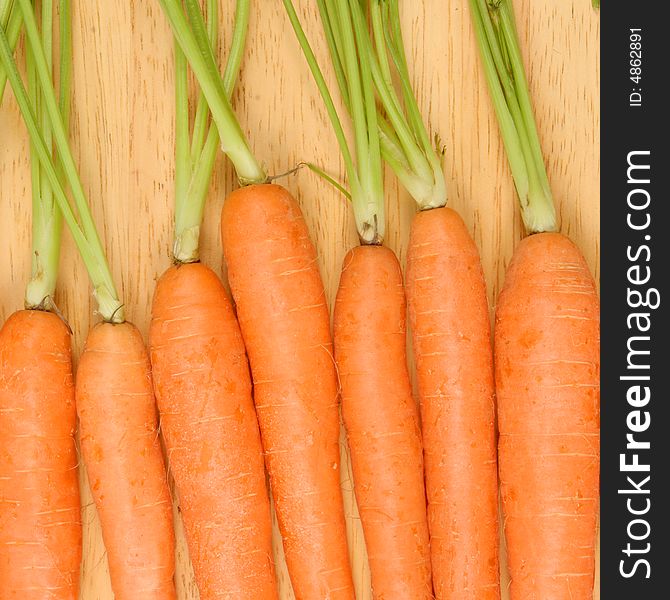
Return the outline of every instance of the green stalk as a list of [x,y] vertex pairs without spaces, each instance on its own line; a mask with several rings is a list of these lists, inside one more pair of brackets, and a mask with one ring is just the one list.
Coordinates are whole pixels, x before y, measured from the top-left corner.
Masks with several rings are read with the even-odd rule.
[[[380,116],[382,151],[385,160],[422,210],[444,206],[447,200],[446,185],[442,167],[441,155],[432,145],[421,116],[412,88],[401,29],[398,0],[370,0],[370,17],[374,49],[368,57],[373,71],[375,84],[386,118]],[[388,58],[390,54],[400,84],[402,101],[396,91],[393,81],[393,73]]]
[[[211,45],[204,28],[200,28],[196,18],[189,23],[180,0],[159,0],[174,34],[196,77],[208,104],[221,139],[223,152],[229,157],[236,170],[241,185],[267,182],[267,175],[250,150],[249,145],[233,112],[222,77],[218,70]],[[194,4],[189,4],[198,0],[187,0],[190,14],[193,14]]]
[[523,220],[528,232],[557,231],[557,225],[555,209],[542,154],[520,50],[513,14],[509,0],[470,0],[471,13],[485,74],[520,202]]
[[61,163],[64,176],[71,188],[81,223],[80,225],[68,200],[51,155],[51,149],[47,146],[12,54],[11,47],[4,31],[0,30],[0,58],[11,85],[32,142],[34,151],[50,184],[57,204],[70,230],[91,278],[100,313],[105,321],[119,323],[124,321],[123,308],[115,288],[102,246],[98,237],[68,143],[66,130],[60,114],[48,67],[30,0],[18,0],[22,11],[29,49],[33,56],[36,73]]
[[[16,5],[15,0],[5,0],[6,3],[3,6],[3,12],[0,16],[1,20],[0,25],[5,30],[10,48],[13,54],[17,45],[21,30],[23,21],[21,11]],[[0,106],[2,103],[7,80],[7,75],[3,66],[0,63]]]
[[[382,161],[372,71],[365,57],[370,53],[365,17],[358,0],[318,0],[318,6],[337,79],[343,99],[352,119],[356,160],[355,164],[339,118],[325,80],[303,30],[291,0],[284,0],[284,5],[325,105],[336,135],[344,160],[350,187],[350,195],[358,232],[362,244],[381,244],[385,227],[384,210]],[[314,171],[324,173],[321,169],[311,167]],[[332,178],[327,177],[328,182],[335,183]]]
[[[324,103],[336,137],[343,159],[348,178],[350,183],[358,178],[352,155],[338,113],[322,72],[300,22],[291,0],[282,0],[299,43],[302,49],[311,72]],[[319,5],[323,5],[323,0],[319,0]]]
[[[185,88],[177,94],[178,113],[182,114],[182,124],[177,126],[177,168],[183,170],[181,183],[178,179],[175,209],[175,238],[173,250],[174,260],[181,263],[198,261],[199,255],[199,235],[204,211],[204,207],[214,166],[219,143],[219,136],[215,121],[211,121],[207,130],[207,122],[210,111],[204,94],[200,94],[194,120],[192,140],[188,141],[188,102],[187,91]],[[232,40],[228,58],[222,80],[227,100],[231,97],[239,72],[244,51],[250,11],[250,0],[237,0],[236,16]],[[207,0],[207,36],[210,47],[216,48],[218,37],[218,19],[217,0]],[[189,12],[192,22],[196,21],[196,27],[200,32],[205,28],[199,8],[191,6]],[[186,60],[178,45],[174,51],[183,58],[184,80],[186,77]]]
[[[26,289],[25,306],[29,309],[51,309],[55,307],[53,300],[58,272],[62,227],[62,215],[54,200],[52,189],[47,177],[41,168],[33,144],[31,144],[31,172],[33,209],[32,224],[32,275]],[[33,109],[39,120],[43,137],[47,148],[52,148],[51,128],[38,85],[34,56],[29,47],[26,57],[26,63],[28,78],[28,88]],[[66,79],[60,89],[61,94],[60,105],[62,110],[69,107],[69,62],[65,62],[62,57],[63,52],[68,53],[69,41],[67,37],[69,30],[63,31],[63,23],[69,21],[69,1],[61,0],[61,11],[60,28],[61,42],[60,75]],[[53,49],[52,31],[53,15],[53,0],[44,0],[42,4],[42,42],[49,68],[53,69],[52,59]],[[61,112],[66,123],[68,114]]]

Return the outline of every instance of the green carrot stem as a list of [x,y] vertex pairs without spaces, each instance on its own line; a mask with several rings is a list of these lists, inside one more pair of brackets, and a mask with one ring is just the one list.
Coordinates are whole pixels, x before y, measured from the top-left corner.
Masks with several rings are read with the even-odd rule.
[[[219,144],[219,136],[215,121],[211,121],[207,130],[207,119],[210,112],[204,93],[200,95],[194,120],[193,133],[189,151],[188,132],[188,99],[187,94],[177,97],[177,104],[182,106],[181,111],[186,113],[185,134],[177,134],[178,162],[180,143],[183,147],[182,153],[188,157],[188,170],[184,177],[186,184],[183,189],[178,186],[176,199],[175,236],[173,252],[176,262],[193,262],[199,259],[199,234],[204,211],[204,207]],[[244,51],[250,11],[250,0],[237,0],[237,4],[234,29],[228,57],[222,80],[227,100],[231,97],[239,72]],[[207,0],[207,35],[210,46],[216,48],[218,39],[218,13],[216,0]],[[189,13],[192,21],[202,19],[201,13],[192,6]],[[201,21],[196,27],[200,30],[205,26]],[[181,49],[177,46],[176,52],[181,53]]]
[[[54,307],[53,300],[58,272],[62,226],[62,215],[53,197],[53,193],[48,178],[41,168],[33,144],[31,144],[32,222],[32,267],[31,278],[26,288],[25,305],[27,309],[50,309]],[[51,127],[38,84],[34,56],[28,47],[26,62],[29,94],[33,109],[40,122],[43,136],[47,149],[52,147]],[[49,68],[53,69],[52,59],[53,49],[53,0],[44,0],[42,4],[42,42]],[[66,49],[69,42],[64,37],[61,42],[61,50]],[[60,87],[63,93],[69,93],[68,85]],[[60,68],[70,69],[60,61]],[[62,73],[68,79],[68,73]],[[62,36],[68,34],[61,31]],[[66,13],[69,7],[65,5]]]
[[68,144],[67,135],[59,111],[38,29],[30,0],[18,0],[22,11],[28,44],[33,56],[37,77],[50,123],[65,177],[72,191],[81,223],[81,227],[70,205],[48,148],[42,135],[28,95],[18,71],[9,42],[4,31],[0,29],[0,58],[11,85],[32,142],[34,150],[49,181],[56,201],[70,230],[91,278],[100,313],[105,320],[118,323],[124,321],[122,304],[119,300],[104,253],[91,216]]
[[[209,130],[208,125],[210,121],[210,111],[203,93],[199,89],[194,120],[191,149],[191,156],[200,156]],[[206,25],[208,38],[216,57],[216,52],[218,48],[218,4],[217,0],[207,0],[207,21]]]
[[[421,209],[427,209],[444,206],[447,200],[446,185],[442,167],[441,155],[432,145],[420,113],[412,88],[402,36],[398,0],[370,0],[370,18],[374,48],[368,59],[371,63],[376,89],[386,117],[380,115],[382,156]],[[394,71],[400,84],[402,100],[396,91],[393,76]],[[390,54],[394,70],[388,60]]]
[[556,213],[541,150],[517,35],[510,0],[470,0],[471,13],[485,73],[519,199],[524,223],[529,233],[557,230]]
[[[322,73],[307,39],[291,0],[284,0],[284,5],[325,105],[339,144],[345,164],[356,225],[361,243],[368,244],[380,244],[383,238],[385,225],[384,218],[383,177],[379,130],[374,92],[373,76],[369,64],[365,59],[369,52],[365,17],[358,0],[318,0],[317,2],[338,84],[345,105],[352,119],[356,162],[344,133],[340,119]],[[321,175],[326,175],[321,170],[309,167]],[[337,183],[330,177],[324,178],[331,183]]]
[[223,152],[229,157],[235,168],[241,185],[267,182],[267,175],[250,150],[249,145],[233,112],[222,78],[218,70],[211,45],[205,32],[196,29],[197,23],[189,23],[180,0],[159,0],[173,32],[196,77],[208,104],[221,139]]
[[[0,25],[5,31],[12,54],[13,54],[16,48],[22,27],[23,20],[21,11],[14,0],[6,0],[6,4],[3,5],[3,10],[2,21]],[[0,63],[0,106],[2,102],[6,86],[7,76],[4,67]]]
[[[283,0],[284,5],[311,72],[324,103],[340,149],[349,181],[355,180],[358,176],[350,149],[335,105],[320,67],[303,29],[291,0]],[[319,7],[325,6],[323,0],[319,0]]]

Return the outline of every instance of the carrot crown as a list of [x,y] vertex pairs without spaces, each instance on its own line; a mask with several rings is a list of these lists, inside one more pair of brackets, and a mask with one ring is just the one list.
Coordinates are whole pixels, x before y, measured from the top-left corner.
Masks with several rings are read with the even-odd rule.
[[[173,250],[174,260],[180,263],[196,262],[199,258],[199,236],[206,198],[220,140],[216,123],[210,120],[211,113],[204,94],[200,90],[192,125],[189,116],[188,83],[188,62],[179,44],[175,43],[176,153],[175,178],[175,234]],[[238,3],[231,47],[223,78],[223,84],[227,100],[231,96],[239,71],[245,43],[249,17],[249,0],[243,0]],[[218,32],[218,0],[206,0],[207,23],[199,10],[193,11],[191,18],[198,31],[206,30],[208,42],[213,48],[217,48]]]
[[[381,146],[384,159],[422,210],[444,206],[448,200],[442,165],[442,150],[433,145],[424,125],[412,87],[402,35],[398,0],[369,0],[369,15],[375,50],[368,57],[380,102],[379,121],[381,132]],[[393,81],[394,73],[399,81],[402,99],[397,94]]]
[[524,223],[530,233],[557,230],[556,215],[536,126],[510,0],[470,0],[471,13],[485,73],[521,206]]
[[[159,0],[180,48],[196,77],[217,129],[223,151],[233,163],[239,180],[242,185],[267,182],[268,176],[251,151],[247,140],[233,111],[229,98],[233,83],[236,78],[243,47],[245,24],[242,32],[236,31],[242,41],[235,50],[231,51],[237,61],[236,68],[233,59],[229,60],[227,71],[227,82],[223,79],[218,69],[211,38],[208,34],[198,0],[175,0]],[[247,23],[249,9],[249,0],[237,0],[238,25]],[[209,2],[211,27],[211,4]]]
[[383,238],[385,225],[384,214],[383,177],[379,128],[375,99],[373,77],[367,56],[372,52],[364,12],[359,0],[317,0],[318,5],[340,91],[353,123],[355,143],[355,162],[331,95],[317,61],[305,34],[291,0],[283,0],[288,15],[325,105],[337,138],[345,164],[357,229],[362,243],[380,244]]
[[[68,142],[67,131],[51,80],[51,71],[46,56],[33,7],[30,0],[16,0],[21,12],[27,39],[27,49],[32,55],[35,79],[40,89],[43,106],[49,122],[49,134],[53,139],[60,160],[58,169],[53,163],[51,144],[46,141],[27,92],[13,57],[12,48],[4,30],[0,28],[0,59],[12,88],[30,137],[33,153],[39,160],[41,167],[41,179],[48,181],[56,204],[69,228],[91,278],[100,313],[106,321],[119,323],[124,321],[123,308],[118,296],[97,230],[95,226]],[[61,171],[71,190],[77,214],[69,204],[64,185],[58,176]],[[69,2],[65,10],[61,7],[61,18],[69,18]],[[69,86],[69,77],[61,78],[61,85]],[[67,102],[63,95],[61,90],[62,101]]]

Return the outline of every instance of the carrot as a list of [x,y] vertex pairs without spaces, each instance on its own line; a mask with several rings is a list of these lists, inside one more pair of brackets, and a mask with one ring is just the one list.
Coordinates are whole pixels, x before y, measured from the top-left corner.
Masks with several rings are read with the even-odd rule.
[[[14,312],[0,330],[0,598],[72,600],[78,597],[82,534],[75,439],[76,416],[69,326],[52,311],[58,312],[54,299],[59,265],[62,217],[53,196],[53,190],[33,144],[31,148],[32,234],[32,274],[25,291],[25,310]],[[59,51],[55,53],[52,45],[54,8],[52,0],[42,2],[42,26],[37,35],[44,47],[46,72],[51,74],[54,53],[60,60],[60,87],[59,110],[64,129],[68,128],[70,95],[69,84],[69,2],[60,0]],[[12,69],[11,51],[22,22],[21,10],[16,3],[8,2],[0,11],[0,99],[9,71],[15,83],[16,68]],[[44,110],[44,94],[37,84],[36,61],[31,53],[26,54],[28,91],[18,95],[23,108],[27,108],[41,120],[41,134],[50,146],[44,148],[46,156],[52,157],[52,131]]]
[[418,213],[412,221],[407,261],[407,293],[422,417],[433,578],[436,598],[499,599],[498,548],[498,507],[493,368],[489,318],[485,283],[477,249],[462,219],[451,209],[444,207]]
[[330,599],[353,598],[353,586],[349,568],[342,498],[340,489],[338,392],[332,350],[328,310],[316,260],[316,253],[297,203],[283,187],[268,184],[248,186],[234,191],[225,200],[222,216],[222,238],[230,285],[237,307],[239,323],[249,357],[254,385],[254,396],[269,476],[288,567],[296,597],[304,599]]
[[222,283],[210,269],[198,262],[171,267],[165,272],[156,286],[152,311],[150,346],[156,396],[161,416],[161,427],[167,448],[170,471],[175,478],[189,547],[201,598],[233,597],[254,600],[277,598],[272,557],[272,529],[260,437],[252,397],[248,364],[238,324]]
[[[222,283],[210,268],[198,263],[200,226],[219,140],[216,125],[207,123],[208,110],[201,93],[190,130],[187,62],[177,43],[175,49],[176,149],[174,263],[158,281],[154,295],[150,336],[150,350],[156,396],[171,473],[174,478],[200,598],[246,598],[257,600],[277,598],[272,553],[272,523],[263,462],[263,453],[251,391],[251,378],[239,325]],[[231,94],[239,68],[248,24],[249,0],[239,0],[233,39],[224,77],[226,93]],[[218,14],[216,0],[207,0],[208,36],[213,46],[217,44]],[[191,11],[193,21],[205,29],[203,16],[198,9]]]
[[[169,600],[176,597],[173,579],[174,567],[174,541],[167,478],[157,437],[157,421],[148,358],[141,336],[135,327],[125,321],[124,308],[116,289],[69,144],[64,120],[53,87],[49,66],[30,0],[17,0],[22,13],[28,49],[34,60],[34,69],[29,72],[29,83],[38,82],[42,96],[43,116],[49,128],[46,141],[39,127],[5,35],[0,32],[0,56],[31,138],[32,148],[40,163],[44,180],[48,182],[51,195],[70,231],[89,274],[102,322],[90,332],[76,377],[75,390],[83,452],[96,505],[100,514],[114,592],[117,600],[132,598]],[[52,141],[58,151],[59,167],[55,167],[51,152]],[[67,182],[76,210],[70,205],[62,178]],[[61,15],[69,15],[69,6]]]
[[422,448],[418,414],[412,394],[406,363],[405,297],[400,266],[394,252],[381,246],[363,246],[352,249],[345,257],[334,311],[334,333],[335,353],[341,385],[342,412],[350,446],[356,496],[363,526],[372,576],[372,587],[376,598],[432,598],[431,570],[423,477]]
[[78,595],[81,554],[81,526],[77,472],[77,457],[74,436],[76,421],[69,331],[66,325],[54,314],[34,309],[15,312],[0,329],[0,598],[74,600]]
[[529,235],[515,249],[497,305],[495,328],[495,371],[499,424],[499,465],[512,599],[549,598],[557,600],[587,600],[593,596],[599,472],[599,303],[594,281],[580,252],[568,238],[559,233],[554,206],[535,122],[510,2],[504,0],[494,8],[478,0],[471,0],[471,10],[488,82],[521,205],[523,220]]
[[413,398],[406,362],[405,299],[400,265],[393,251],[382,246],[384,231],[384,196],[382,180],[382,144],[379,138],[379,116],[375,107],[374,66],[364,11],[356,0],[341,3],[324,0],[319,6],[341,92],[352,118],[356,148],[356,165],[326,84],[291,2],[286,0],[284,4],[330,116],[343,156],[351,189],[349,195],[361,245],[349,251],[344,259],[334,312],[334,347],[341,387],[342,409],[350,450],[354,487],[369,559],[373,597],[380,599],[432,599],[431,567],[421,438],[418,413]]
[[594,283],[583,258],[572,242],[561,234],[541,233],[524,239],[517,247],[498,301],[495,332],[497,393],[499,402],[500,472],[513,598],[591,598],[593,590],[599,477],[599,306]]
[[[496,447],[492,349],[485,284],[477,249],[459,215],[446,207],[447,193],[441,158],[443,148],[436,149],[424,125],[412,88],[403,40],[398,0],[373,0],[367,4],[371,40],[366,52],[379,101],[376,106],[382,156],[421,209],[412,222],[407,261],[406,287],[421,412],[433,589],[436,599],[499,599]],[[329,47],[336,56],[340,35],[335,24],[330,24]],[[398,92],[393,81],[401,83]]]
[[120,324],[99,323],[89,332],[77,371],[76,384],[76,400],[80,426],[81,447],[91,489],[100,517],[113,588],[117,600],[133,598],[165,600],[176,597],[173,580],[174,566],[174,542],[170,500],[158,436],[149,360],[139,331],[128,322]]
[[234,166],[242,187],[229,195],[224,202],[221,224],[225,261],[244,343],[247,349],[254,388],[254,399],[271,487],[293,591],[298,600],[353,599],[354,593],[348,558],[343,502],[340,488],[338,396],[328,312],[314,248],[298,205],[283,187],[269,184],[267,174],[252,152],[230,105],[227,82],[218,73],[214,51],[202,24],[202,16],[195,0],[186,1],[186,13],[178,0],[160,0],[174,34],[199,83],[222,142],[222,148]]

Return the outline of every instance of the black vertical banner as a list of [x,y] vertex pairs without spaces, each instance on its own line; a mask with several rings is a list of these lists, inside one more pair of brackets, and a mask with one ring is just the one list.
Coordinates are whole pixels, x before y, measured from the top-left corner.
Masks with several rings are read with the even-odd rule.
[[668,145],[670,103],[665,93],[670,77],[666,2],[604,2],[601,14],[601,118],[601,209],[602,400],[601,597],[606,600],[614,598],[651,599],[670,597],[667,590],[670,495],[670,400],[666,381],[670,372],[670,354],[665,315],[670,303],[670,236],[667,213],[670,160]]

